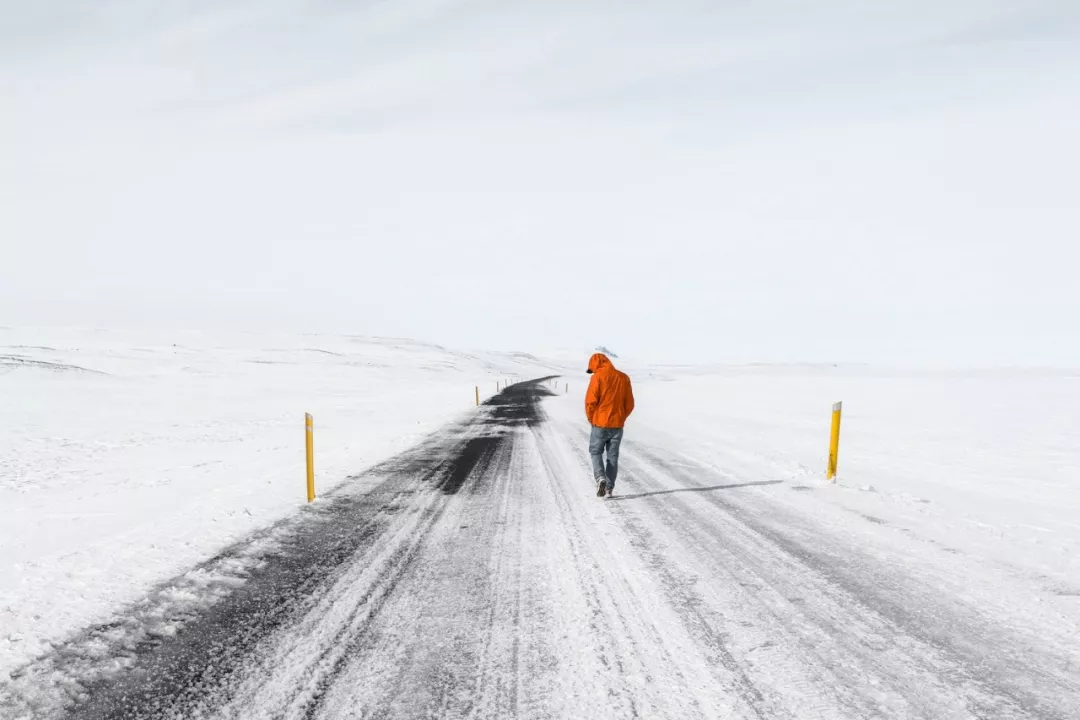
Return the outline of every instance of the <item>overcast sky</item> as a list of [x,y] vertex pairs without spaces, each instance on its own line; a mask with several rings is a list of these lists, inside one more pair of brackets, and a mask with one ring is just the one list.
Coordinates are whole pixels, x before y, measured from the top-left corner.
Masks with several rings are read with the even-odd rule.
[[1075,0],[662,0],[366,0],[361,2],[280,0],[0,0],[0,325],[156,326],[212,329],[326,331],[415,337],[460,346],[528,350],[605,345],[644,361],[845,361],[1080,365],[1080,3]]

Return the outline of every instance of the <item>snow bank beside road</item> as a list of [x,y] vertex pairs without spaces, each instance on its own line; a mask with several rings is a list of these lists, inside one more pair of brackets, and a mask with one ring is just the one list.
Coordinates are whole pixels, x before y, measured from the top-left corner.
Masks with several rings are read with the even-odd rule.
[[[654,381],[645,376],[635,385],[639,409],[627,439],[629,453],[635,439],[683,450],[738,474],[740,480],[780,479],[823,489],[815,497],[858,514],[875,518],[981,561],[1002,564],[1044,586],[1052,596],[1067,597],[1080,592],[1080,371],[1024,370],[922,372],[858,368],[760,366],[707,370],[655,371]],[[831,403],[844,400],[838,484],[824,485]]]

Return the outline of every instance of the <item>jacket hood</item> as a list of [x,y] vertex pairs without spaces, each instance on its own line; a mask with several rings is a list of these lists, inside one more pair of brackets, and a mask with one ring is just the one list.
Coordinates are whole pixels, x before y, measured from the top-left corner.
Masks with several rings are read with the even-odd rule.
[[589,361],[587,373],[590,374],[594,373],[604,367],[612,367],[612,364],[608,357],[602,353],[597,353],[592,355]]

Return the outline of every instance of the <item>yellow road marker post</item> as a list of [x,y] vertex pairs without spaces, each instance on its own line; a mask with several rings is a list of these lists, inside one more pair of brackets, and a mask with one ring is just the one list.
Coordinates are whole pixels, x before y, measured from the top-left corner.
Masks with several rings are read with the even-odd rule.
[[835,481],[835,477],[837,473],[839,441],[842,409],[842,402],[838,402],[833,405],[831,429],[828,464],[827,475],[827,479]]
[[305,417],[306,462],[307,500],[310,504],[315,498],[314,467],[313,434],[313,416],[306,412]]

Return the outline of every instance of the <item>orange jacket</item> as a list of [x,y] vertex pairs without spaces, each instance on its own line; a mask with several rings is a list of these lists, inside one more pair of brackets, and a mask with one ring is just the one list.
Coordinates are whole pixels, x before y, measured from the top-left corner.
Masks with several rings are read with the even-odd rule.
[[622,428],[635,407],[630,378],[615,368],[604,354],[596,353],[590,359],[588,368],[592,376],[585,400],[586,416],[592,425],[607,429]]

